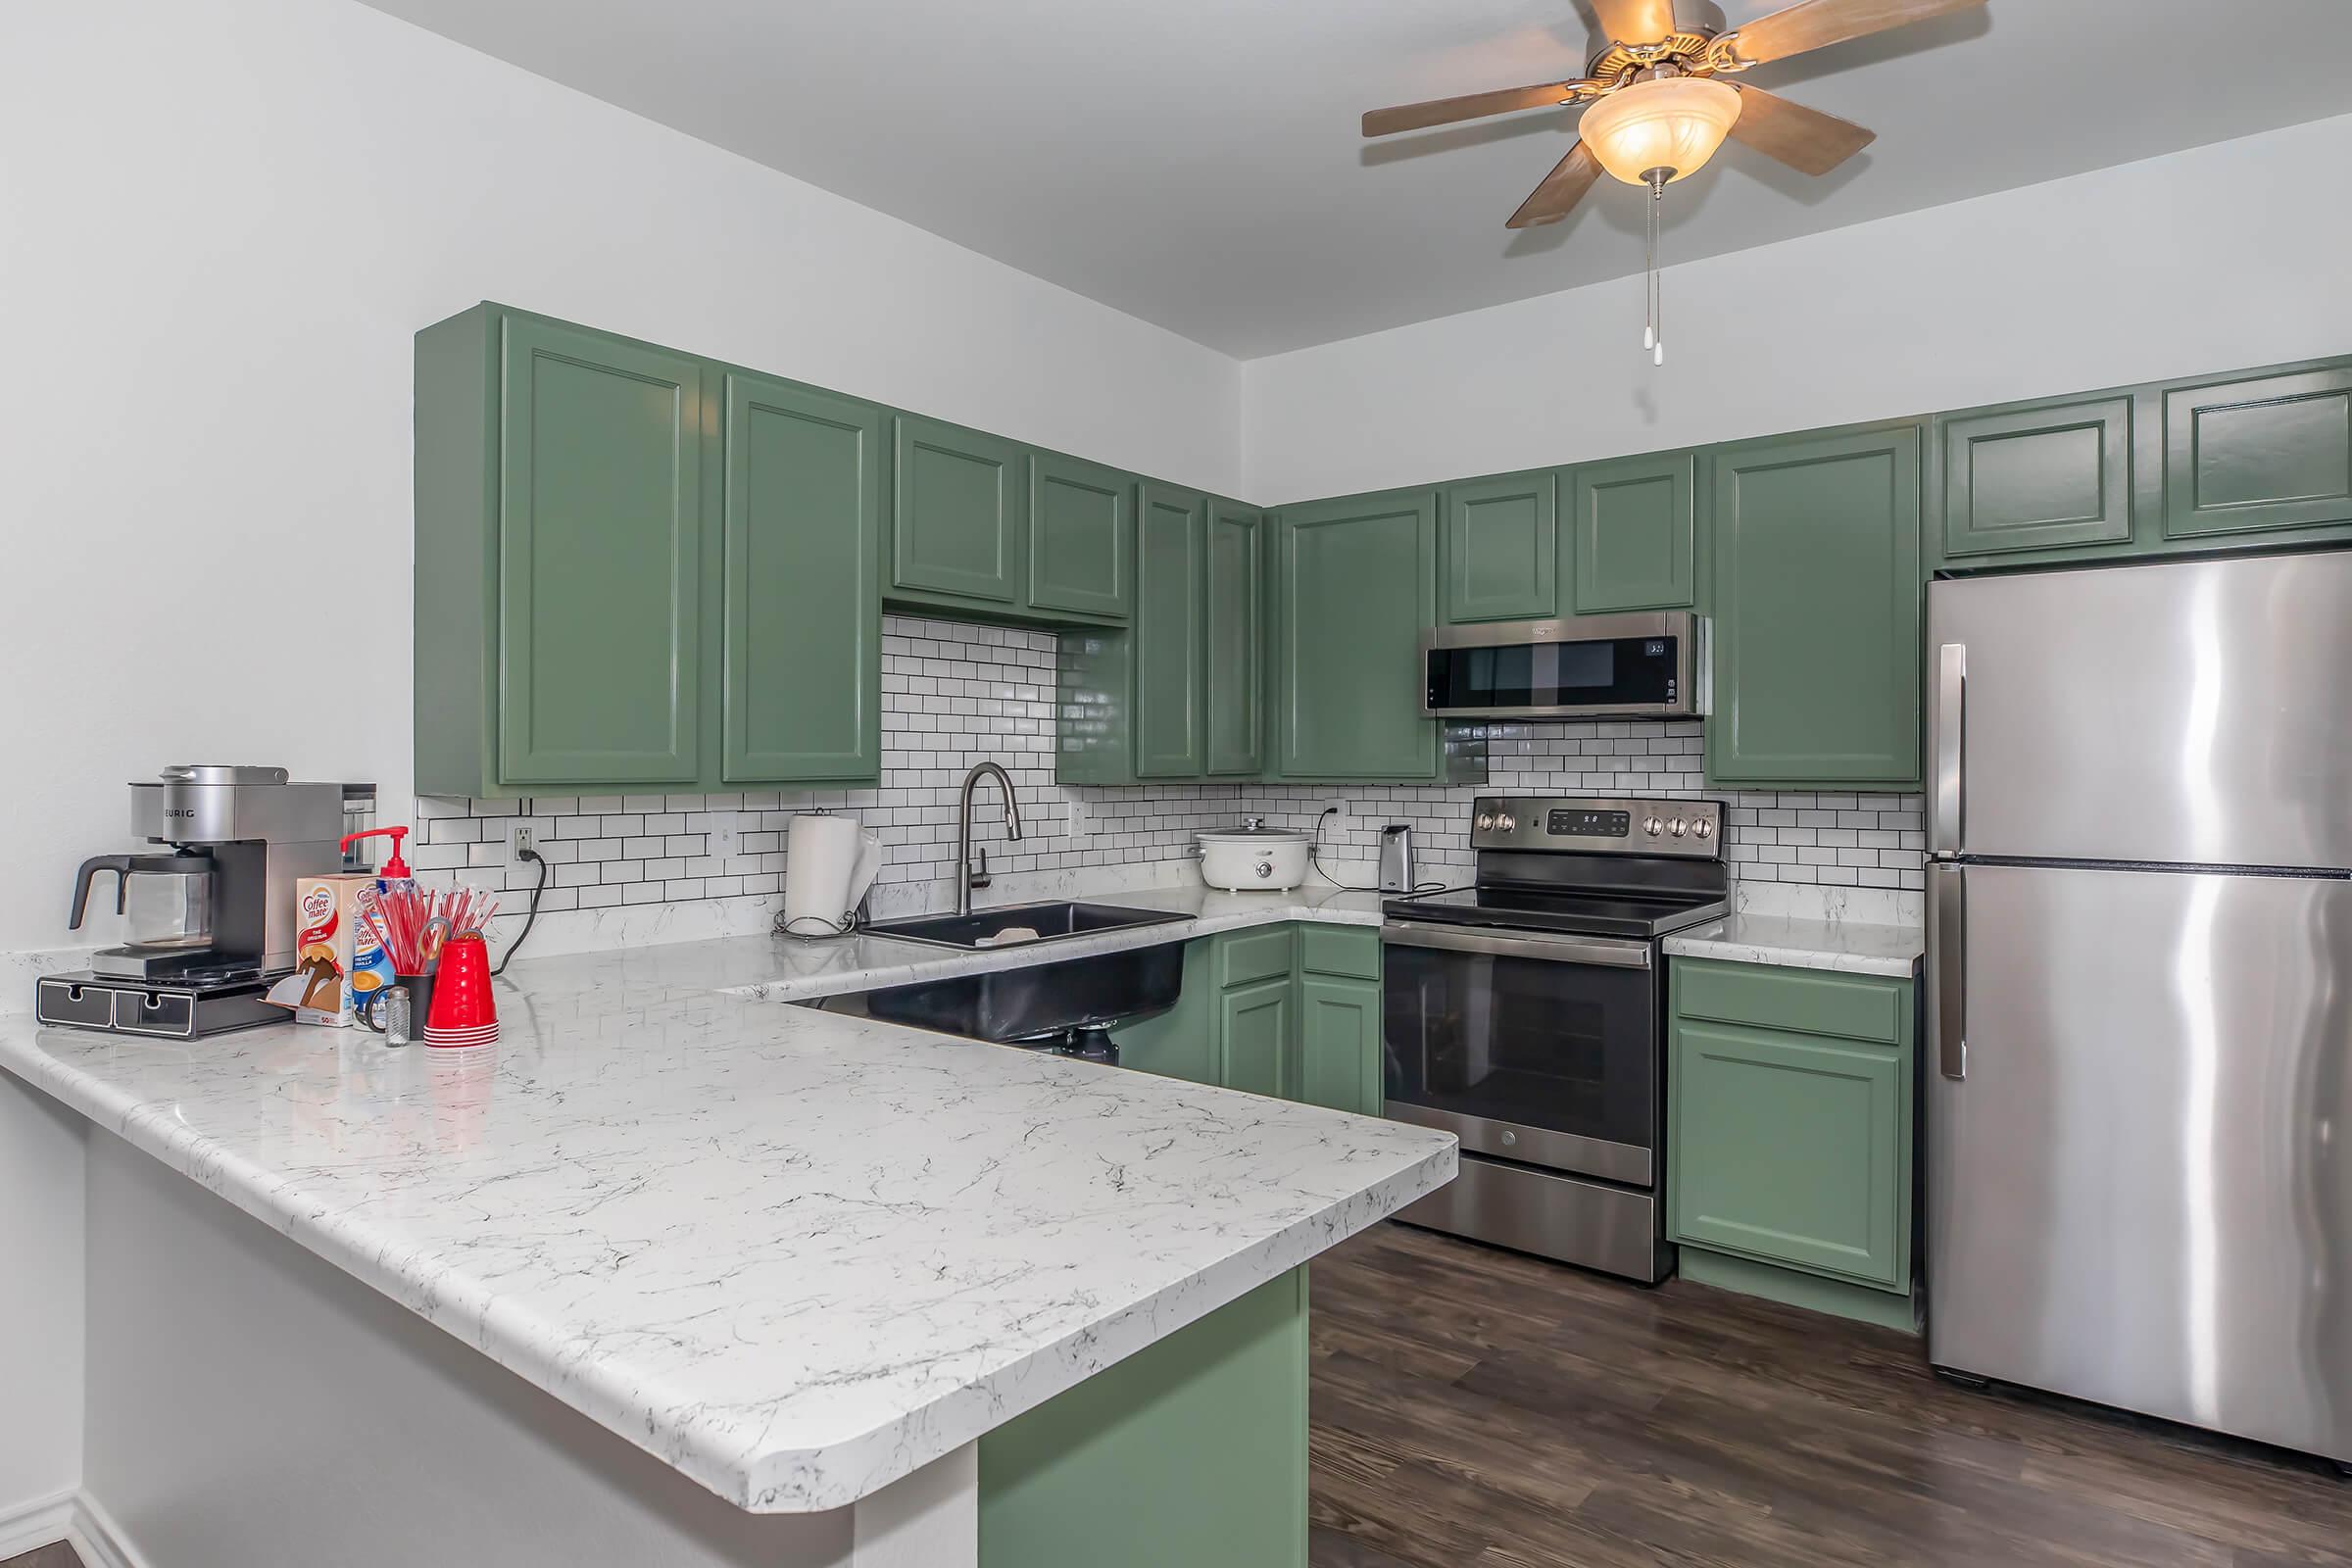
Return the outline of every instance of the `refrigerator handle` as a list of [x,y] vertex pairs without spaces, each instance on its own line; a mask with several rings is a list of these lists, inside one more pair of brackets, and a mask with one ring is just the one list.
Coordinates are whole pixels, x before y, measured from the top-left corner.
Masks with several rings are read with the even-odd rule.
[[1936,697],[1934,728],[1935,767],[1929,828],[1930,852],[1957,853],[1961,848],[1962,824],[1962,777],[1966,669],[1966,646],[1959,643],[1944,643],[1937,650]]
[[1931,861],[1927,869],[1932,885],[1929,911],[1931,1015],[1936,1029],[1938,1068],[1945,1078],[1964,1081],[1966,1073],[1965,944],[1966,940],[1965,868],[1957,863]]

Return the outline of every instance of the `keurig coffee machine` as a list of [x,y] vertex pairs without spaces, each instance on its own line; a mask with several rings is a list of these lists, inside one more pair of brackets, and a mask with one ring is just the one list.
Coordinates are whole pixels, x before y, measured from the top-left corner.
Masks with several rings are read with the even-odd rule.
[[352,801],[372,807],[372,786],[290,782],[283,767],[185,765],[167,766],[158,780],[131,783],[131,832],[161,849],[92,858],[81,864],[74,888],[70,926],[80,929],[94,889],[111,876],[117,912],[124,918],[125,942],[94,954],[88,970],[38,979],[36,1013],[41,1022],[146,1035],[192,1037],[285,1020],[286,1012],[262,1001],[271,983],[295,965],[294,887],[298,876],[332,874],[346,867],[339,846]]

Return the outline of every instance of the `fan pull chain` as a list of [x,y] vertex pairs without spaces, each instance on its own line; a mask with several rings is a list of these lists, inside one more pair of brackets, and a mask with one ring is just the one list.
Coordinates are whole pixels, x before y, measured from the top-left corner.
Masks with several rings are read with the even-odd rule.
[[1663,338],[1663,284],[1658,258],[1661,233],[1662,199],[1665,171],[1653,171],[1648,177],[1650,197],[1645,216],[1645,318],[1644,346],[1651,354],[1653,366],[1662,366],[1664,357]]

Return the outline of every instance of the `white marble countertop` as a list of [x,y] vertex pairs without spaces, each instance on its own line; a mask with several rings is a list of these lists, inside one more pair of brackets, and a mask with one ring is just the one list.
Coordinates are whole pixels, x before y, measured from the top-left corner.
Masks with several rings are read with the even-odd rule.
[[1768,915],[1741,913],[1668,936],[1663,950],[1670,956],[1691,956],[1751,963],[1896,977],[1909,976],[1926,950],[1924,931],[1919,926],[1796,919]]
[[[870,987],[971,963],[971,956],[864,938],[820,951],[750,938],[517,962],[499,990],[504,1039],[479,1052],[388,1049],[368,1032],[279,1026],[189,1043],[133,1040],[0,1018],[0,1064],[738,1504],[759,1511],[816,1511],[852,1503],[1317,1253],[1452,1177],[1454,1140],[1417,1128],[785,1005],[775,998]],[[1159,942],[1272,919],[1377,923],[1377,894],[1222,895],[1194,890],[1109,896],[1106,902],[1185,908],[1195,919],[1147,933]],[[988,962],[1036,962],[1129,942],[1119,934],[991,955]]]

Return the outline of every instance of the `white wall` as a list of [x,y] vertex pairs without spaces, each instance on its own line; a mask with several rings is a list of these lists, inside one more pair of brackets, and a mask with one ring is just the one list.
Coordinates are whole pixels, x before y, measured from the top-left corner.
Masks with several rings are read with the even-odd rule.
[[[0,297],[10,368],[0,378],[0,635],[8,754],[0,760],[0,952],[62,946],[70,871],[80,856],[126,847],[124,781],[178,760],[274,761],[308,777],[372,778],[385,787],[386,820],[404,820],[410,766],[411,334],[485,297],[734,360],[1209,489],[1237,489],[1239,368],[1230,359],[877,214],[344,0],[79,0],[0,8]],[[295,631],[320,606],[338,607],[331,641]]]
[[[2341,172],[2352,165],[2352,117],[2344,117],[1676,267],[1665,274],[1669,361],[1652,370],[1641,353],[1641,280],[1631,277],[1247,363],[1243,373],[1244,495],[1268,504],[2245,367],[2352,350],[2352,212]],[[1605,182],[1592,199],[1630,199]]]

